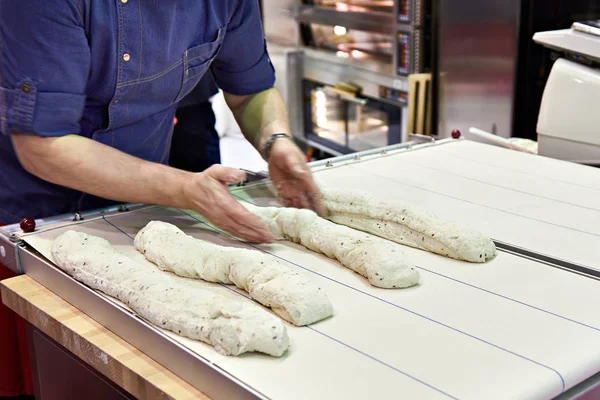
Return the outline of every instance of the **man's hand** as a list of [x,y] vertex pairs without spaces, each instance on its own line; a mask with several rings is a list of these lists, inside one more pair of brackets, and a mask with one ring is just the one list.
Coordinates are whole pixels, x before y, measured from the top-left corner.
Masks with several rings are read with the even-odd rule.
[[81,136],[71,135],[55,138],[47,138],[26,134],[11,134],[15,150],[23,167],[29,172],[47,181],[101,197],[124,202],[155,204],[180,208],[192,209],[199,212],[217,226],[243,239],[255,242],[267,242],[273,239],[265,226],[258,217],[251,214],[228,193],[227,183],[236,183],[245,179],[245,173],[239,170],[216,165],[201,173],[195,174],[139,159],[102,144]]
[[305,156],[300,150],[292,141],[285,138],[282,138],[275,141],[271,149],[268,162],[270,177],[274,184],[279,200],[286,206],[298,208],[307,208],[311,209],[324,217],[326,214],[326,210],[323,204],[321,194],[313,179],[313,177],[305,160]]
[[[287,206],[299,208],[310,208],[322,216],[326,216],[326,210],[322,202],[320,191],[314,181],[303,154],[297,146],[290,140],[284,138],[274,141],[268,160],[270,176],[275,186],[280,201]],[[225,100],[232,111],[245,136],[259,152],[263,151],[265,144],[273,134],[284,133],[291,133],[285,105],[276,89],[272,88],[255,94],[245,96],[241,96],[225,93]]]
[[207,218],[216,226],[240,238],[256,243],[271,242],[273,238],[265,224],[257,217],[246,210],[229,192],[226,184],[238,183],[245,179],[247,175],[243,171],[219,165],[214,165],[203,172],[194,175],[189,185],[184,186],[183,197],[190,202],[189,208],[197,211]]

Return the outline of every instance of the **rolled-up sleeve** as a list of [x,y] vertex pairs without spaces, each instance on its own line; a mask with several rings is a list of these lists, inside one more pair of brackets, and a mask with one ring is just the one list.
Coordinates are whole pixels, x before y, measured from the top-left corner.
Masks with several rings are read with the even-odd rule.
[[85,103],[85,91],[90,68],[90,52],[83,24],[83,11],[78,3],[66,0],[0,0],[0,131],[4,134],[9,134],[14,132],[36,134],[43,136],[60,136],[80,132],[80,121]]
[[221,50],[212,65],[212,71],[216,82],[220,88],[226,92],[237,95],[247,95],[257,93],[272,87],[275,81],[275,72],[268,54],[262,28],[258,0],[239,0],[235,11],[228,25],[227,30]]

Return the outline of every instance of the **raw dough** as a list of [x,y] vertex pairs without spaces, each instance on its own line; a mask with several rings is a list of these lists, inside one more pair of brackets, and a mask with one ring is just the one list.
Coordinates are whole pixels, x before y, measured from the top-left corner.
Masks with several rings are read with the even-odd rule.
[[277,315],[298,326],[310,324],[331,316],[333,312],[332,305],[323,290],[305,276],[274,257],[256,250],[220,246],[188,236],[174,225],[159,221],[152,221],[136,234],[134,243],[137,250],[144,254],[147,259],[155,264],[161,269],[175,273],[181,276],[228,284],[233,284],[249,293],[252,298],[273,310]]
[[279,357],[285,352],[289,345],[289,340],[286,329],[281,320],[257,306],[243,301],[232,300],[216,294],[205,288],[199,287],[199,283],[181,278],[171,276],[152,267],[137,262],[121,254],[104,239],[79,232],[69,231],[55,239],[52,246],[52,254],[54,261],[61,269],[88,286],[101,291],[126,303],[142,317],[156,325],[192,339],[200,340],[212,345],[220,353],[227,355],[238,355],[243,353],[256,351]]
[[365,193],[327,189],[322,189],[324,203],[330,214],[329,219],[336,223],[344,225],[382,237],[398,243],[425,250],[456,259],[479,263],[488,261],[496,256],[496,247],[491,239],[476,231],[462,227],[456,224],[438,219],[435,215],[419,210],[413,206],[397,202],[380,201]]
[[331,258],[337,259],[341,264],[367,278],[373,286],[385,288],[403,288],[415,285],[419,280],[419,273],[408,261],[402,251],[401,247],[395,243],[343,226],[335,224],[320,217],[312,211],[304,209],[269,207],[260,207],[244,202],[243,205],[251,212],[258,216],[265,222],[276,239],[296,242],[311,250],[324,254]]

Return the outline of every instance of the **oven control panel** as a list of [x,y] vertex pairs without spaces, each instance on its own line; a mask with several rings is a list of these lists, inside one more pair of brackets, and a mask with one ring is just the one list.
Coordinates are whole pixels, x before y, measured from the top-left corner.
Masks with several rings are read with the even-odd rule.
[[379,86],[379,94],[380,98],[399,103],[399,104],[404,105],[408,105],[408,92],[391,88],[383,86]]
[[399,0],[398,3],[398,22],[403,23],[410,23],[411,21],[410,15],[411,7],[411,0]]
[[396,74],[403,76],[407,76],[411,71],[410,58],[411,60],[411,40],[410,33],[404,32],[397,32],[397,39],[396,43],[397,47],[397,59]]

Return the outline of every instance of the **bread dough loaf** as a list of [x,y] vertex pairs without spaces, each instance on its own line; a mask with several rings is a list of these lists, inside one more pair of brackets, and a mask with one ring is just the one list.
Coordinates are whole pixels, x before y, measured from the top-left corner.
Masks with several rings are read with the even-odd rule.
[[409,263],[402,251],[401,246],[383,239],[343,226],[335,224],[320,217],[312,211],[304,209],[269,207],[258,207],[244,202],[246,208],[265,222],[274,236],[280,240],[289,240],[300,244],[309,249],[326,255],[331,258],[337,259],[341,264],[367,278],[372,285],[383,288],[403,288],[415,285],[419,280],[419,273],[413,265]]
[[488,261],[496,256],[496,247],[491,239],[478,232],[465,228],[453,223],[441,220],[432,214],[419,210],[413,206],[397,202],[390,202],[378,200],[368,194],[328,189],[322,189],[324,203],[329,212],[329,219],[336,223],[344,225],[382,237],[398,243],[425,250],[456,259],[479,263]]
[[52,246],[52,256],[57,266],[79,281],[92,288],[99,290],[124,302],[143,318],[158,326],[189,338],[203,341],[213,346],[220,353],[227,355],[239,355],[243,353],[256,351],[279,357],[285,352],[289,345],[289,340],[286,329],[281,320],[256,305],[240,301],[228,299],[199,286],[198,282],[170,276],[153,267],[138,263],[120,253],[104,239],[79,232],[69,231],[56,238]]
[[136,249],[145,255],[148,260],[154,263],[161,269],[172,272],[184,277],[235,285],[248,292],[251,297],[260,303],[271,308],[277,315],[298,326],[310,324],[326,318],[333,314],[333,308],[325,292],[305,276],[273,256],[254,250],[220,246],[188,236],[174,225],[159,221],[152,221],[136,234],[134,242]]

